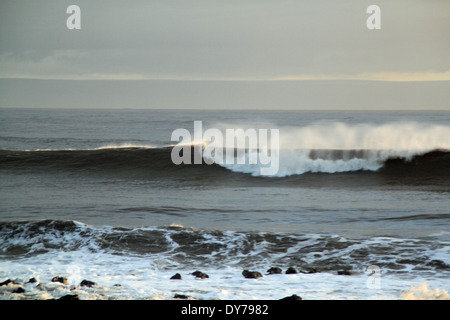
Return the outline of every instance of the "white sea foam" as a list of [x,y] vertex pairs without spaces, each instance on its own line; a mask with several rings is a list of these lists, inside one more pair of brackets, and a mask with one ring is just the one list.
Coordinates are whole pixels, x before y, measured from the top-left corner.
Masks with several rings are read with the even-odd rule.
[[[367,288],[367,275],[359,273],[348,276],[341,276],[331,272],[324,272],[312,274],[284,274],[266,275],[263,269],[264,277],[256,279],[244,279],[241,273],[242,269],[238,267],[213,268],[209,267],[200,269],[210,276],[206,279],[197,279],[190,274],[196,269],[179,268],[171,270],[161,270],[149,265],[147,259],[114,255],[100,255],[86,252],[69,254],[46,254],[39,258],[31,258],[20,262],[11,260],[7,268],[3,268],[0,277],[1,282],[12,275],[21,285],[11,285],[0,287],[0,299],[41,299],[58,298],[68,294],[77,294],[82,299],[172,299],[176,293],[187,295],[192,299],[242,299],[246,300],[259,299],[278,299],[295,294],[307,300],[318,299],[334,300],[343,299],[449,299],[446,289],[431,289],[417,282],[423,279],[408,278],[382,274],[380,289]],[[79,286],[81,279],[88,279],[98,284],[91,288]],[[68,277],[68,284],[52,283],[51,279],[55,276]],[[443,281],[430,280],[432,286],[442,288]],[[183,279],[178,281],[169,279],[175,273],[180,273]],[[12,292],[19,287],[23,287],[26,292],[19,294]],[[30,277],[35,277],[38,283],[26,283]]]
[[427,283],[424,283],[417,286],[411,286],[408,290],[401,294],[401,297],[405,300],[449,300],[450,296],[446,290],[441,290],[438,288],[430,289]]
[[[102,150],[125,149],[151,149],[158,148],[158,146],[153,145],[149,145],[133,144],[126,143],[122,144],[106,144],[102,146],[98,147],[78,149],[72,148],[47,148],[27,149],[22,151],[29,152],[44,152],[67,151],[89,151]],[[10,150],[8,149],[0,149],[3,150]]]
[[[448,247],[443,245],[431,247],[426,241],[379,237],[359,241],[349,240],[340,236],[326,236],[318,234],[297,235],[233,232],[205,232],[176,225],[165,228],[149,227],[129,229],[119,229],[103,226],[89,226],[76,222],[76,228],[59,234],[56,230],[33,235],[18,229],[8,242],[11,246],[37,246],[45,242],[47,251],[29,250],[30,254],[11,260],[0,260],[0,282],[9,279],[16,280],[25,288],[25,293],[12,293],[19,285],[0,286],[0,299],[39,299],[58,298],[66,294],[78,294],[81,299],[172,299],[175,293],[184,294],[196,299],[278,299],[295,294],[307,299],[380,299],[421,298],[436,299],[447,298],[448,282],[443,269],[442,274],[432,271],[428,263],[433,259],[442,259],[438,264],[448,263]],[[165,239],[165,249],[158,253],[145,252],[140,254],[115,246],[138,238],[147,232],[154,232]],[[265,271],[274,265],[285,269],[298,259],[307,264],[330,266],[333,270],[314,273],[266,275]],[[374,289],[366,287],[368,276],[363,269],[375,260],[381,267],[381,286]],[[264,277],[256,279],[244,279],[241,273],[244,267],[263,272]],[[351,277],[336,274],[336,262],[354,267]],[[209,279],[197,279],[190,274],[198,268],[209,275]],[[68,278],[68,285],[50,282],[55,275]],[[152,238],[141,238],[141,242],[133,245],[146,247],[152,244]],[[80,282],[85,279],[96,282],[93,288],[80,287]],[[421,273],[413,269],[418,263],[431,270]],[[424,282],[438,291],[421,287],[408,289],[411,285],[418,286]],[[185,236],[192,241],[188,250],[183,248]],[[169,278],[176,273],[180,273],[184,280],[178,281]],[[206,250],[189,252],[197,243]],[[108,239],[115,242],[114,246],[101,246]],[[37,279],[39,283],[26,283],[32,277]],[[290,244],[283,248],[276,245],[281,242]],[[422,258],[416,254],[427,252]],[[358,257],[361,252],[364,258]],[[402,272],[396,273],[399,268]]]
[[[422,155],[430,151],[439,149],[444,150],[450,150],[450,126],[421,124],[413,122],[396,122],[378,125],[372,124],[365,124],[351,125],[337,122],[316,124],[299,128],[289,127],[280,128],[279,170],[276,176],[285,176],[301,174],[308,172],[319,172],[332,173],[364,170],[373,171],[380,169],[389,158],[399,158],[409,161],[415,156]],[[225,167],[233,171],[259,175],[261,164],[249,164],[247,160],[246,164],[221,164]],[[233,126],[232,124],[222,125],[222,127]],[[276,127],[273,125],[265,124],[269,127]],[[340,152],[337,157],[336,151]]]
[[132,148],[147,149],[151,149],[158,148],[157,146],[151,145],[130,144],[108,144],[110,145],[105,145],[97,148],[89,149],[90,150],[100,150],[119,149],[128,149]]

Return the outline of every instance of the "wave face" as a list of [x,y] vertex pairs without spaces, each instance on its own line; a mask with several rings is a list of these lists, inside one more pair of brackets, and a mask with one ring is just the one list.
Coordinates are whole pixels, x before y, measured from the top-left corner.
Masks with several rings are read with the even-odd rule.
[[[280,178],[287,182],[291,176],[295,179],[306,174],[366,174],[371,173],[376,176],[395,178],[401,177],[405,179],[414,178],[416,184],[419,178],[425,181],[432,179],[435,184],[437,179],[446,184],[450,173],[450,128],[442,125],[426,125],[415,123],[394,123],[378,125],[361,124],[352,126],[342,123],[313,124],[301,128],[289,127],[280,128],[279,148],[279,171],[269,178]],[[248,158],[244,164],[238,164],[237,157],[238,152],[235,148],[235,160],[233,164],[207,165],[204,158],[204,164],[174,165],[171,159],[172,146],[157,147],[125,145],[121,146],[106,146],[95,149],[77,150],[68,149],[26,150],[0,150],[0,165],[2,170],[40,170],[44,172],[55,170],[80,173],[87,172],[133,178],[167,178],[179,180],[225,181],[236,180],[250,181],[260,175],[262,164],[249,164],[248,157],[251,151],[247,151],[244,156]],[[217,124],[218,129],[224,131],[227,125]],[[192,160],[196,148],[191,144]],[[202,141],[204,148],[210,141]],[[216,141],[215,146],[222,147]]]
[[[228,165],[186,164],[176,165],[171,162],[171,147],[162,148],[102,148],[94,150],[52,150],[24,151],[0,150],[0,164],[2,170],[40,170],[44,172],[55,170],[81,173],[86,172],[94,172],[98,174],[125,175],[132,177],[201,177],[221,178],[234,173],[243,173],[250,178],[254,175],[258,175],[260,165],[240,164]],[[389,175],[444,177],[450,177],[450,152],[445,150],[433,150],[428,152],[365,150],[280,150],[280,169],[276,177],[280,178],[308,173],[345,173],[369,171],[380,174]]]
[[[369,171],[395,175],[398,174],[408,175],[427,174],[434,176],[448,176],[450,168],[450,161],[449,152],[445,150],[419,151],[408,150],[404,151],[380,150],[320,150],[312,149],[310,150],[280,150],[279,157],[279,162],[280,166],[278,172],[275,176],[280,177],[284,177],[309,173],[343,173]],[[260,172],[260,165],[225,165],[223,166],[233,171],[247,173],[258,176]]]

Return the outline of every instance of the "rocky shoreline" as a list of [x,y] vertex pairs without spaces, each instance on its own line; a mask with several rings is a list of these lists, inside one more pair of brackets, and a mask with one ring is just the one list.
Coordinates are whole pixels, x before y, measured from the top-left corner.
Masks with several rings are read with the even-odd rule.
[[[62,294],[59,298],[55,298],[43,299],[46,300],[81,300],[80,296],[76,294],[76,290],[94,289],[99,285],[95,282],[90,280],[84,279],[77,285],[68,285],[68,278],[58,275],[50,279],[48,283],[39,282],[36,278],[33,277],[26,281],[20,280],[7,279],[0,283],[0,294],[14,294],[21,295],[13,298],[15,299],[26,299],[31,297],[26,295],[31,285],[36,289],[44,291],[54,289],[52,286],[60,286],[66,294]],[[289,267],[284,271],[278,267],[270,267],[264,275],[258,271],[251,271],[246,269],[242,271],[242,276],[246,279],[255,279],[276,274],[284,274],[288,276],[292,274],[308,274],[317,273],[317,270],[298,270],[293,267]],[[201,271],[197,270],[189,274],[198,280],[209,279],[209,275]],[[196,298],[185,294],[175,293],[173,297],[168,299],[185,299],[196,300]],[[280,300],[303,300],[298,294],[291,294],[293,295],[278,298]],[[169,280],[183,280],[182,274],[176,272]],[[351,275],[350,271],[347,270],[337,271],[337,275]],[[121,287],[121,284],[116,284],[112,287]]]

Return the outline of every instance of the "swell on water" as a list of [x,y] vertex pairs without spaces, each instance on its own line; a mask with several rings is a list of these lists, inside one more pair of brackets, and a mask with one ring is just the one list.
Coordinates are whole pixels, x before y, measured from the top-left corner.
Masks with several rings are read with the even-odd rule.
[[[351,125],[340,123],[325,123],[296,128],[280,128],[279,151],[279,171],[272,178],[283,178],[296,177],[306,174],[346,174],[371,173],[385,176],[422,177],[439,177],[446,180],[450,175],[450,128],[446,126],[411,123],[393,123],[378,125],[369,124]],[[79,150],[73,149],[18,150],[0,149],[0,169],[27,171],[36,169],[45,172],[56,170],[81,173],[86,172],[94,172],[98,174],[124,174],[130,177],[164,177],[181,179],[190,178],[209,178],[219,180],[228,177],[251,179],[260,175],[262,164],[237,163],[237,149],[234,150],[236,162],[229,164],[192,164],[175,165],[170,157],[175,144],[161,147],[124,145],[120,146],[109,145],[94,149]],[[192,161],[197,148],[187,145],[191,150]],[[260,150],[245,150],[245,158],[251,153]],[[205,147],[211,141],[203,141],[201,146]],[[238,127],[246,130],[245,126]]]
[[[0,164],[2,170],[8,169],[24,171],[36,169],[43,171],[60,170],[78,172],[94,171],[98,173],[115,173],[143,174],[164,176],[179,175],[195,175],[210,174],[223,175],[230,171],[257,175],[260,164],[233,164],[229,165],[187,164],[175,165],[171,159],[172,147],[153,148],[127,147],[125,148],[101,148],[93,150],[41,150],[33,151],[11,150],[0,150]],[[415,152],[409,151],[402,152],[385,150],[280,150],[280,170],[276,177],[283,177],[308,173],[337,173],[371,171],[381,173],[413,175],[422,174],[449,176],[450,172],[450,151],[437,149],[426,152],[422,151]]]

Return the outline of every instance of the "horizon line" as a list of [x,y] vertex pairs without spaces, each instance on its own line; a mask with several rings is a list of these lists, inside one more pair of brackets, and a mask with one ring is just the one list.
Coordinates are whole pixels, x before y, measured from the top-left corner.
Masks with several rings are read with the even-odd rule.
[[441,82],[450,81],[450,71],[444,72],[378,72],[372,73],[348,74],[326,75],[322,74],[316,75],[311,74],[295,75],[288,75],[262,78],[216,77],[206,77],[202,78],[196,77],[169,76],[165,77],[158,77],[132,73],[128,74],[121,73],[117,74],[99,73],[76,75],[36,75],[12,74],[0,75],[0,79],[9,80],[22,80],[85,81],[164,81],[207,82],[273,82],[318,81],[365,81],[388,82]]
[[350,108],[307,108],[303,109],[297,108],[254,108],[248,107],[240,108],[236,107],[224,108],[206,108],[202,107],[196,108],[175,108],[165,107],[167,108],[157,107],[154,108],[150,107],[85,107],[81,106],[77,107],[43,107],[21,106],[0,106],[0,109],[50,109],[73,110],[109,110],[113,111],[122,110],[142,110],[165,111],[237,111],[308,111],[310,112],[325,111],[323,112],[332,111],[373,112],[373,111],[394,112],[400,111],[405,112],[411,111],[412,112],[422,111],[426,112],[441,111],[446,111],[450,112],[450,108],[444,109],[435,108],[431,109],[405,109],[383,108],[354,109]]

